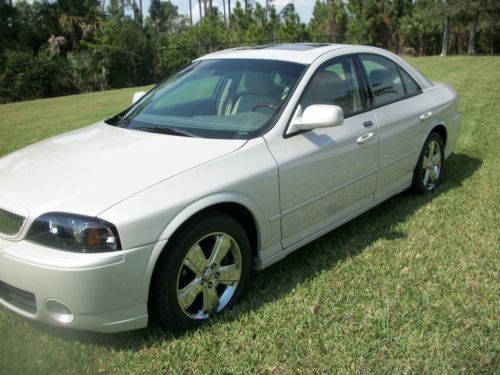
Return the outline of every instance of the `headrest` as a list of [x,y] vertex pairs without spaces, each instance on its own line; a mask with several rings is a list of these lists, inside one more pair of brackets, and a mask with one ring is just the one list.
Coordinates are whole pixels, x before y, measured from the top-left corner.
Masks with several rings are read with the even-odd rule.
[[373,88],[376,88],[384,83],[392,82],[395,80],[396,76],[394,71],[393,70],[385,69],[374,69],[376,70],[371,71],[369,75],[369,80]]
[[244,82],[246,86],[247,91],[252,94],[257,95],[271,96],[279,94],[280,89],[274,82],[272,78],[269,73],[252,71],[246,71],[244,77]]

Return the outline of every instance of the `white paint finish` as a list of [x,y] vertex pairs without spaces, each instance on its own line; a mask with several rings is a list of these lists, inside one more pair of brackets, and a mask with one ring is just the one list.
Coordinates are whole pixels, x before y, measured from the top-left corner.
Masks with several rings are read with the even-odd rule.
[[[107,332],[115,331],[108,325],[125,320],[130,320],[125,329],[131,329],[137,321],[142,321],[140,327],[147,323],[147,301],[148,283],[146,269],[152,246],[147,246],[120,253],[94,254],[74,254],[45,248],[26,241],[18,241],[3,249],[0,254],[0,273],[2,281],[36,294],[37,314],[33,315],[22,311],[16,311],[24,316],[51,324],[57,324],[45,310],[44,303],[47,299],[55,299],[65,304],[76,315],[76,321],[69,326],[74,328],[95,330]],[[121,261],[115,262],[117,256],[121,257]],[[1,303],[8,305],[8,302],[0,299]],[[53,259],[59,254],[61,258],[57,260]],[[111,261],[105,265],[105,258]],[[102,315],[108,319],[98,318]],[[69,265],[64,268],[64,262]],[[119,330],[119,324],[114,327]]]
[[279,166],[281,207],[282,215],[283,246],[286,247],[339,219],[338,213],[352,210],[359,201],[371,203],[375,187],[378,164],[378,144],[376,135],[373,141],[362,145],[357,145],[357,138],[369,132],[363,125],[367,120],[374,123],[371,130],[377,132],[376,122],[371,111],[346,119],[342,126],[313,130],[286,138],[268,140],[269,147]]
[[259,233],[260,248],[264,249],[280,241],[279,221],[271,223],[269,219],[279,213],[278,176],[275,161],[271,156],[263,139],[256,138],[249,141],[246,145],[234,152],[204,165],[186,172],[173,179],[163,182],[135,195],[102,213],[99,217],[114,223],[119,229],[121,240],[125,247],[134,247],[145,243],[142,241],[156,241],[167,238],[185,221],[195,213],[207,207],[220,203],[228,202],[240,204],[250,210],[256,220]]
[[335,126],[342,126],[344,119],[343,112],[340,107],[332,105],[323,105],[320,104],[316,105],[310,105],[303,111],[300,105],[297,108],[296,113],[286,133],[289,135],[301,130],[309,130],[317,128],[325,128]]
[[0,194],[22,206],[29,208],[31,219],[47,212],[54,211],[72,212],[92,216],[150,186],[229,153],[241,147],[247,141],[241,140],[220,140],[169,136],[118,128],[101,123],[49,139],[20,150],[0,159]]
[[194,61],[212,59],[253,59],[276,60],[292,62],[302,64],[310,64],[324,53],[330,52],[334,49],[346,49],[349,45],[324,45],[326,46],[303,50],[278,49],[256,48],[237,48],[215,52],[199,58]]
[[428,134],[428,128],[432,118],[425,120],[421,120],[420,116],[434,106],[427,93],[422,94],[375,109],[374,111],[379,127],[379,165],[380,169],[378,175],[375,199],[383,195],[383,191],[401,177],[412,172],[416,165],[420,154],[423,142]]

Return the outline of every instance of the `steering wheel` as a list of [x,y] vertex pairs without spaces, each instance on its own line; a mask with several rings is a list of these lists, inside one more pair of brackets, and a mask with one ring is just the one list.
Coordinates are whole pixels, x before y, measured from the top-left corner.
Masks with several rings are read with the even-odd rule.
[[276,108],[275,106],[269,103],[262,103],[254,106],[251,110],[254,111],[259,108],[263,107],[264,108],[268,108],[274,111]]

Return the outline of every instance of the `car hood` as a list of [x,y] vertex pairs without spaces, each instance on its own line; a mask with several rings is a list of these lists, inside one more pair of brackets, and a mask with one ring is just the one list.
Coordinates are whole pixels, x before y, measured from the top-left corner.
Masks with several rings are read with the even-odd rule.
[[[150,133],[114,127],[103,123],[93,125],[40,142],[20,150],[0,159],[0,207],[22,215],[37,216],[45,212],[56,211],[72,212],[87,215],[94,216],[118,202],[161,181],[237,150],[245,144],[246,140],[225,140],[207,139]],[[175,197],[164,197],[169,200]]]

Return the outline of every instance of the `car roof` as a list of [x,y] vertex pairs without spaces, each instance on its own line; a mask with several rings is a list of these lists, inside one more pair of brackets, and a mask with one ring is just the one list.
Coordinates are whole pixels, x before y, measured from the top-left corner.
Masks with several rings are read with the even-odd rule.
[[194,61],[214,59],[252,59],[277,60],[293,62],[306,65],[310,64],[324,53],[343,48],[356,47],[351,45],[339,44],[302,43],[296,43],[294,44],[283,44],[265,45],[249,47],[239,47],[215,52],[201,57]]

